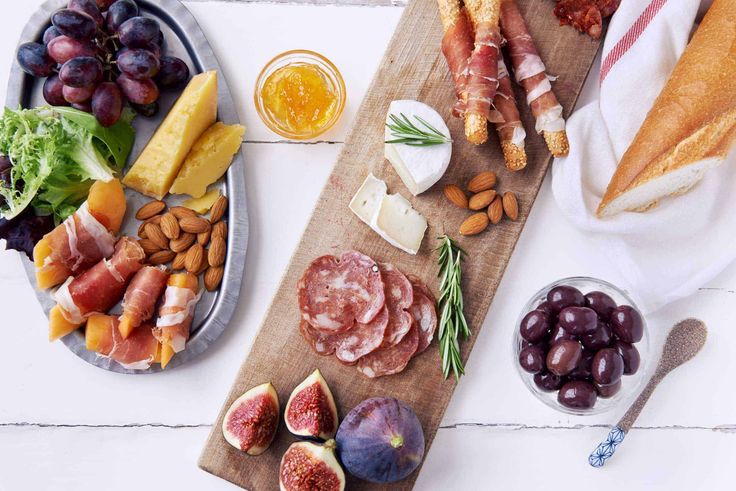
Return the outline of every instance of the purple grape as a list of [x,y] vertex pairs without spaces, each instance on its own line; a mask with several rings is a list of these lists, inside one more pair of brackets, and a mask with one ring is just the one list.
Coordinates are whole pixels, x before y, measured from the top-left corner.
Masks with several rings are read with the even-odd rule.
[[66,106],[69,104],[63,94],[63,84],[57,75],[55,74],[48,77],[43,84],[43,96],[47,103],[53,106]]
[[89,101],[92,96],[94,92],[95,88],[91,86],[87,87],[83,87],[77,88],[64,85],[62,90],[63,96],[65,100],[72,104],[77,103],[77,104],[82,103]]
[[104,18],[99,8],[94,0],[69,0],[68,5],[68,9],[80,12],[89,15],[95,22],[97,26],[103,26]]
[[117,57],[117,65],[120,71],[132,78],[139,80],[153,77],[158,73],[160,64],[158,59],[152,52],[142,49],[127,49]]
[[48,43],[47,48],[50,57],[59,64],[63,64],[72,58],[83,57],[94,57],[97,51],[91,42],[79,40],[62,35],[53,39]]
[[51,40],[62,35],[59,31],[55,26],[51,25],[45,31],[43,37],[43,42],[44,44],[48,44]]
[[105,82],[97,86],[92,96],[91,103],[92,111],[99,123],[105,127],[109,127],[115,124],[118,120],[122,110],[123,104],[121,92],[116,84],[112,82]]
[[92,110],[91,105],[89,101],[84,101],[86,102],[78,103],[72,103],[71,106],[76,109],[82,111],[89,113],[92,113]]
[[137,4],[132,0],[119,0],[110,5],[109,7],[106,19],[106,29],[109,34],[115,34],[124,22],[138,15],[139,11]]
[[78,57],[70,60],[63,64],[59,73],[59,77],[65,85],[77,88],[84,87],[89,87],[94,85],[102,79],[103,69],[101,62],[97,59],[93,57]]
[[95,2],[100,11],[103,12],[107,11],[112,4],[117,0],[95,0]]
[[159,33],[155,41],[155,44],[159,46],[162,50],[164,46],[165,39],[164,35],[162,31],[159,31]]
[[135,111],[137,113],[145,117],[151,117],[155,116],[158,112],[159,106],[157,102],[153,102],[153,103],[141,105],[141,104],[130,103],[130,105]]
[[143,47],[157,39],[160,28],[158,22],[153,19],[145,17],[139,16],[128,19],[119,27],[118,32],[120,42],[125,46],[130,48]]
[[64,35],[77,39],[90,39],[95,35],[97,27],[94,19],[85,13],[69,9],[61,9],[54,13],[51,18],[53,25]]
[[27,73],[36,77],[45,77],[51,75],[55,66],[55,63],[48,54],[46,46],[39,43],[29,42],[21,45],[18,50],[17,55],[17,60],[22,69]]
[[189,69],[185,62],[179,58],[167,56],[163,56],[160,60],[160,68],[158,74],[155,78],[156,83],[162,88],[174,88],[182,86],[189,78],[190,74]]
[[159,90],[155,83],[150,79],[136,80],[121,72],[116,81],[124,96],[132,103],[145,105],[155,102],[159,96]]

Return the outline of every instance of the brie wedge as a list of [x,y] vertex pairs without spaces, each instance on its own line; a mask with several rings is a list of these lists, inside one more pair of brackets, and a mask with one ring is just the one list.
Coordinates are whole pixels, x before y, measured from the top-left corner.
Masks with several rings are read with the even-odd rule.
[[[443,144],[427,146],[414,146],[400,143],[392,144],[385,144],[385,157],[392,165],[410,192],[415,196],[427,190],[441,178],[449,166],[452,148],[452,143],[448,142]],[[387,124],[391,122],[389,116],[393,114],[399,118],[403,113],[416,127],[424,129],[422,123],[414,117],[418,116],[450,139],[450,132],[443,119],[434,109],[427,105],[413,100],[396,100],[390,104],[386,120]],[[395,139],[389,128],[385,126],[385,141]]]
[[411,203],[399,194],[388,195],[386,183],[369,173],[365,180],[351,201],[349,207],[359,218],[389,243],[398,248],[411,254],[417,254],[427,228],[427,221],[422,215],[412,208]]

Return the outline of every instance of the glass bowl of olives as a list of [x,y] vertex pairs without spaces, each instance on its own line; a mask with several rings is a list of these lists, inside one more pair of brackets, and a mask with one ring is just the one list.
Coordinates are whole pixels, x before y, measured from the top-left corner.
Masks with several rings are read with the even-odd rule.
[[514,357],[520,376],[529,389],[545,404],[568,414],[587,415],[603,413],[639,392],[645,379],[645,363],[649,354],[649,337],[645,321],[633,301],[624,291],[605,281],[588,277],[572,277],[559,280],[541,289],[525,304],[516,326],[513,343]]

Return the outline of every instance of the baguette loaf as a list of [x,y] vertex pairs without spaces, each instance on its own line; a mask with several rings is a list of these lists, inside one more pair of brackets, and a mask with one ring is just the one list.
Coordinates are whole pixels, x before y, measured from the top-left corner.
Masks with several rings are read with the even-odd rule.
[[655,206],[661,198],[686,192],[702,178],[707,170],[723,161],[736,139],[736,0],[715,0],[674,69],[669,79],[621,161],[597,210],[598,217],[610,216],[623,211],[645,211]]

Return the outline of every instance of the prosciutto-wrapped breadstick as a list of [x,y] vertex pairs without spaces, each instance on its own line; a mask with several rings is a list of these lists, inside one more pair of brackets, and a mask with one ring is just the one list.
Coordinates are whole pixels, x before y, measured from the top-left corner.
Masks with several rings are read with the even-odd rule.
[[161,344],[161,365],[164,369],[173,356],[184,349],[188,339],[196,305],[199,299],[198,291],[199,287],[197,276],[190,273],[176,273],[169,277],[164,295],[164,301],[159,310],[159,314],[154,331],[154,335]]
[[111,308],[123,297],[127,283],[143,265],[145,254],[140,245],[133,238],[123,237],[118,242],[110,259],[104,259],[77,277],[69,277],[57,290],[53,296],[57,303],[50,314],[50,332],[49,336],[51,341],[67,334],[82,325],[91,314],[107,312]]
[[602,33],[602,24],[603,20],[611,15],[616,11],[620,4],[620,0],[558,0],[555,7],[554,12],[555,16],[560,20],[560,24],[568,24],[583,32],[587,33],[592,39],[599,39]]
[[145,321],[149,320],[154,315],[157,302],[164,290],[170,273],[163,267],[145,266],[135,274],[126,290],[122,303],[123,312],[119,319],[118,328],[123,339],[127,339],[131,332]]
[[499,85],[494,101],[494,105],[503,118],[503,122],[495,123],[507,168],[514,171],[523,169],[527,163],[527,158],[525,150],[525,143],[526,133],[521,121],[509,74],[502,56],[498,59]]
[[552,90],[545,66],[540,57],[515,0],[501,0],[501,27],[507,42],[516,80],[525,90],[528,103],[536,120],[535,130],[543,134],[548,147],[554,156],[563,156],[569,153],[569,144],[565,130],[565,122],[562,116],[563,109]]
[[474,144],[481,144],[488,140],[488,121],[495,122],[500,122],[501,118],[497,111],[491,109],[498,85],[498,61],[501,38],[499,26],[499,6],[500,0],[465,0],[465,6],[475,31],[474,46],[468,65],[468,75],[466,87],[467,98],[465,116],[465,134],[468,141]]
[[474,32],[466,11],[460,4],[460,0],[438,0],[439,11],[444,33],[442,41],[442,50],[451,72],[453,78],[457,100],[453,108],[453,115],[460,118],[465,112],[467,96],[466,89],[469,62],[474,46]]
[[160,361],[160,344],[153,334],[153,325],[145,322],[126,339],[122,338],[119,331],[119,322],[116,317],[102,314],[93,314],[88,318],[85,330],[85,340],[87,349],[98,353],[99,355],[113,359],[125,368],[133,370],[144,370],[150,368],[151,364]]
[[36,279],[39,290],[57,286],[69,277],[89,268],[104,258],[108,258],[113,252],[115,241],[114,236],[118,231],[126,209],[126,202],[122,186],[118,180],[114,179],[108,182],[97,181],[91,186],[87,201],[72,215],[41,239],[34,248],[34,263],[36,267]]

